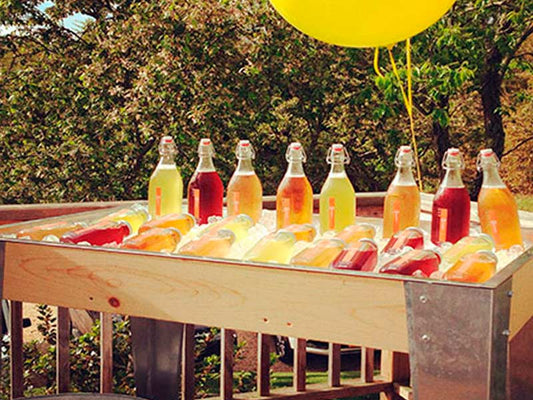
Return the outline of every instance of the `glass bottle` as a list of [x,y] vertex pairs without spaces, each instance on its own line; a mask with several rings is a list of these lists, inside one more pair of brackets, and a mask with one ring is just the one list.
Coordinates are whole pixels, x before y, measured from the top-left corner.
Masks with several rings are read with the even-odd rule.
[[303,241],[312,242],[316,236],[317,233],[316,230],[312,224],[293,224],[283,228],[283,231],[292,232],[295,236],[297,241]]
[[180,232],[174,228],[152,228],[125,240],[120,246],[120,248],[159,252],[166,252],[170,253],[173,252],[180,241],[182,236]]
[[461,239],[443,253],[443,261],[448,264],[453,264],[457,262],[460,258],[468,254],[483,250],[489,251],[493,249],[494,243],[492,239],[489,235],[485,234],[481,234],[476,236],[467,236]]
[[381,273],[394,274],[411,275],[417,272],[418,276],[429,277],[434,272],[438,271],[441,259],[438,253],[434,251],[425,249],[415,249],[407,252],[391,260],[381,267],[379,271]]
[[222,229],[211,235],[204,235],[199,238],[189,242],[179,249],[178,253],[182,255],[187,255],[211,257],[215,257],[222,258],[228,255],[235,240],[235,235],[231,230]]
[[356,196],[355,191],[345,171],[344,164],[349,164],[350,160],[348,153],[342,144],[333,144],[328,152],[327,161],[331,166],[329,174],[321,190],[320,197],[320,229],[321,233],[331,230],[338,232],[347,226],[355,223],[356,209]]
[[258,262],[265,262],[283,264],[288,264],[296,241],[296,236],[291,232],[281,230],[267,235],[261,239],[247,252],[242,260]]
[[198,147],[199,163],[188,185],[188,212],[194,216],[199,224],[203,224],[207,223],[210,216],[222,216],[223,202],[223,194],[224,190],[222,182],[213,164],[214,149],[211,140],[207,138],[202,138]]
[[391,237],[386,245],[383,250],[383,253],[391,255],[401,253],[404,248],[409,247],[413,249],[422,249],[424,246],[424,234],[422,230],[414,227],[410,227],[398,232],[397,232]]
[[187,213],[178,214],[173,212],[172,214],[168,214],[160,218],[154,219],[148,222],[145,222],[139,229],[139,234],[153,228],[173,228],[179,230],[182,235],[186,234],[194,227],[195,223],[195,218],[191,215]]
[[132,230],[131,234],[137,234],[140,226],[146,222],[148,218],[148,213],[145,207],[139,204],[134,204],[132,207],[119,210],[104,217],[100,220],[106,220],[118,222],[119,221],[125,221],[129,223]]
[[177,169],[175,162],[175,157],[177,150],[172,136],[165,136],[160,141],[159,148],[160,160],[150,179],[148,193],[149,213],[153,219],[171,213],[181,213],[182,209],[183,187],[182,177]]
[[446,151],[443,158],[442,165],[446,172],[434,198],[432,212],[431,241],[437,245],[447,242],[454,244],[463,237],[468,236],[470,225],[470,200],[468,191],[462,182],[461,172],[464,168],[464,160],[459,150],[455,148],[451,148]]
[[498,260],[496,256],[493,252],[483,250],[468,254],[464,256],[445,272],[443,278],[447,280],[458,281],[463,282],[482,283],[486,281],[492,277],[496,271],[496,267]]
[[58,222],[35,226],[30,228],[26,228],[16,233],[16,237],[19,238],[35,240],[39,241],[44,239],[48,236],[54,236],[55,238],[59,238],[68,232],[75,231],[87,226],[85,223],[77,222],[58,221]]
[[262,215],[262,185],[253,168],[252,161],[255,157],[255,153],[253,148],[248,140],[240,140],[236,150],[236,155],[238,162],[237,168],[231,178],[227,190],[227,201],[228,215],[233,215],[244,214],[249,215],[257,223]]
[[346,227],[340,232],[335,235],[335,238],[342,240],[348,245],[354,244],[363,238],[374,239],[376,231],[372,225],[364,223],[354,224]]
[[515,245],[523,246],[517,205],[515,199],[510,191],[501,179],[498,171],[500,164],[497,156],[492,149],[484,149],[479,152],[477,163],[478,169],[483,171],[483,181],[478,200],[478,213],[482,230],[485,233],[491,236],[497,250],[504,249],[508,249]]
[[383,222],[383,238],[390,238],[394,233],[411,226],[417,227],[419,225],[420,211],[420,194],[413,175],[412,168],[414,164],[412,152],[410,146],[401,146],[395,157],[395,164],[397,167],[397,172],[395,177],[389,187],[385,198]]
[[293,142],[288,148],[286,154],[286,159],[289,163],[288,168],[277,190],[276,203],[277,225],[278,229],[294,224],[299,224],[312,223],[313,203],[313,195],[312,188],[305,174],[303,167],[306,157],[303,147],[299,142]]
[[341,240],[333,238],[331,239],[320,239],[298,253],[290,261],[291,265],[309,266],[327,268],[337,257],[341,253],[345,247],[345,243]]
[[334,269],[354,270],[372,272],[375,268],[378,262],[378,248],[373,239],[360,239],[359,241],[343,250],[331,264],[330,267]]
[[123,242],[124,238],[131,234],[131,227],[127,222],[123,221],[116,222],[114,221],[102,221],[78,230],[69,232],[65,234],[60,238],[60,242],[72,244],[84,243],[88,243],[92,245],[100,246],[114,243],[119,244]]

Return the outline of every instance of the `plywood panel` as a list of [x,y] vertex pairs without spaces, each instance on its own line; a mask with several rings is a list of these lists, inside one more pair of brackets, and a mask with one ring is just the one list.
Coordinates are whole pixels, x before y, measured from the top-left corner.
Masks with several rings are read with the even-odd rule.
[[511,311],[510,318],[510,338],[512,339],[533,316],[533,260],[530,260],[513,274],[512,283]]
[[52,244],[7,241],[6,246],[4,296],[11,299],[161,319],[328,341],[403,351],[408,351],[405,303],[402,280],[379,278],[365,274],[333,273],[317,269],[297,270],[289,267],[255,266],[218,261],[203,261],[160,255],[90,249]]

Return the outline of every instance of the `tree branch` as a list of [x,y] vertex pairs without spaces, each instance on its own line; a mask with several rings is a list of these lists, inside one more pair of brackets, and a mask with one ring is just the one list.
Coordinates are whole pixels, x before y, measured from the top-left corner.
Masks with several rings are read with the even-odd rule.
[[515,46],[509,54],[504,58],[500,72],[502,81],[508,69],[509,65],[511,61],[522,45],[533,33],[533,23],[531,23],[528,28],[524,31],[522,35],[518,40]]
[[507,155],[516,150],[525,144],[531,141],[533,141],[533,136],[530,137],[525,139],[519,142],[519,143],[509,150],[503,153],[502,156],[503,157]]

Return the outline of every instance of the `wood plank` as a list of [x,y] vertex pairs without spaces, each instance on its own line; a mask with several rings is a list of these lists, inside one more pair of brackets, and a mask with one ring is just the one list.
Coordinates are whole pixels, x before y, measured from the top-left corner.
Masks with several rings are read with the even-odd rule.
[[270,392],[270,345],[272,341],[271,336],[266,334],[258,333],[257,336],[257,350],[258,354],[257,371],[257,382],[258,392],[259,396],[268,396]]
[[230,329],[222,328],[221,333],[221,370],[220,387],[221,399],[226,400],[232,400],[233,396],[233,372],[234,350],[234,331]]
[[328,383],[330,387],[340,387],[341,357],[341,345],[339,344],[329,342],[328,347]]
[[309,268],[278,267],[271,265],[247,265],[243,263],[219,260],[206,260],[166,255],[152,255],[141,252],[86,248],[48,243],[38,243],[7,240],[5,250],[6,254],[4,296],[10,299],[175,321],[182,321],[209,326],[222,326],[249,331],[349,344],[404,351],[408,352],[405,300],[402,277],[387,277],[355,272],[340,272]]
[[57,307],[57,329],[56,334],[57,338],[56,355],[56,373],[57,393],[65,393],[69,391],[70,381],[70,362],[69,358],[70,334],[70,320],[69,309],[64,307]]
[[112,314],[108,313],[100,313],[100,393],[113,393],[113,327]]
[[[234,394],[234,400],[328,400],[367,395],[386,391],[393,392],[393,385],[389,382],[383,382],[363,383],[359,380],[347,380],[343,386],[332,388],[326,383],[308,385],[305,392],[299,392],[295,393],[292,388],[283,388],[272,390],[270,396],[257,397],[255,393],[241,394]],[[219,400],[221,397],[211,397],[207,400]]]
[[[510,340],[517,334],[518,334],[528,321],[533,318],[533,258],[532,258],[512,275],[512,291],[510,317]],[[533,256],[533,250],[528,253]]]
[[306,348],[307,340],[298,338],[296,341],[296,345],[294,350],[293,371],[294,374],[293,383],[294,390],[297,392],[302,392],[306,390]]
[[364,382],[374,382],[374,372],[375,368],[374,359],[374,349],[366,347],[361,347],[361,380]]
[[[410,377],[409,354],[382,350],[381,355],[381,359],[380,378],[386,381],[390,381],[396,383],[409,384]],[[394,390],[392,390],[381,394],[381,400],[395,400],[398,396]]]
[[17,301],[12,301],[10,304],[10,357],[10,371],[11,393],[11,398],[13,399],[23,397],[24,386],[23,379],[23,367],[24,363],[23,356],[23,327],[22,320],[23,316],[22,311],[22,303]]
[[194,400],[195,394],[195,378],[194,373],[195,361],[195,357],[194,353],[195,349],[195,326],[191,324],[184,324],[183,330],[182,367],[181,390],[181,398],[184,400]]

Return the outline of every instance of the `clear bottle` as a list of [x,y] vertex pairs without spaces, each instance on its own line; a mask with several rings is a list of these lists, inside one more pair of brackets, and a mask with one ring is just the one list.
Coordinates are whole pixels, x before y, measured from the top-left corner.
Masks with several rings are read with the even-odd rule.
[[224,258],[228,255],[235,240],[235,234],[229,230],[222,229],[218,231],[213,235],[204,235],[199,238],[189,242],[179,249],[178,254],[187,255]]
[[345,243],[341,240],[334,238],[329,239],[323,238],[313,243],[308,247],[299,252],[291,259],[290,263],[293,265],[309,266],[327,268],[345,248]]
[[355,191],[345,171],[344,164],[349,164],[350,160],[348,153],[342,144],[333,144],[328,152],[327,161],[331,166],[329,174],[321,190],[320,197],[320,229],[321,233],[331,230],[338,232],[346,227],[355,223],[356,209],[356,196]]
[[478,200],[478,213],[482,230],[485,233],[491,236],[497,250],[504,249],[508,249],[515,245],[523,246],[517,204],[511,192],[503,182],[500,177],[498,172],[500,164],[498,158],[492,149],[484,149],[480,151],[477,162],[478,170],[483,170],[483,181]]
[[383,221],[383,238],[390,238],[393,234],[410,226],[418,227],[420,215],[420,194],[413,175],[412,169],[414,164],[412,152],[410,146],[401,146],[395,157],[395,164],[397,167],[397,172],[388,189],[385,199]]
[[289,163],[287,171],[280,184],[277,190],[276,203],[277,225],[278,229],[294,224],[299,224],[312,223],[313,203],[313,195],[312,188],[306,176],[303,168],[303,164],[306,160],[306,156],[302,144],[295,142],[288,147],[286,154],[286,159]]
[[182,237],[182,236],[179,230],[172,228],[152,228],[125,240],[120,246],[120,248],[139,250],[171,253],[175,250]]
[[288,264],[295,244],[297,240],[295,235],[291,232],[281,230],[267,235],[261,239],[247,252],[242,260],[258,262],[266,262],[284,264]]
[[214,150],[211,140],[207,138],[202,138],[198,147],[199,163],[188,185],[188,212],[194,216],[199,224],[203,224],[208,223],[209,216],[222,216],[224,187],[218,173],[215,169],[213,162]]
[[150,179],[148,195],[149,211],[152,218],[156,218],[171,213],[181,213],[182,209],[183,187],[183,183],[182,178],[175,164],[176,146],[171,136],[164,136],[161,140],[159,146],[160,160]]
[[470,222],[470,200],[468,191],[462,182],[461,172],[464,168],[464,160],[459,150],[455,148],[450,148],[446,152],[443,158],[442,165],[446,172],[434,198],[432,213],[432,218],[431,239],[434,244],[439,245],[445,242],[454,243],[469,234]]
[[132,234],[136,234],[141,226],[143,224],[147,221],[148,217],[148,213],[145,207],[139,204],[135,204],[129,208],[122,209],[108,215],[102,218],[101,220],[106,220],[118,222],[120,221],[124,221],[128,222],[132,230]]
[[228,215],[233,215],[244,214],[249,215],[256,223],[260,219],[262,211],[262,185],[253,168],[252,161],[255,157],[255,153],[253,148],[248,140],[240,140],[236,150],[236,156],[238,160],[238,166],[231,178],[227,190],[227,199]]

